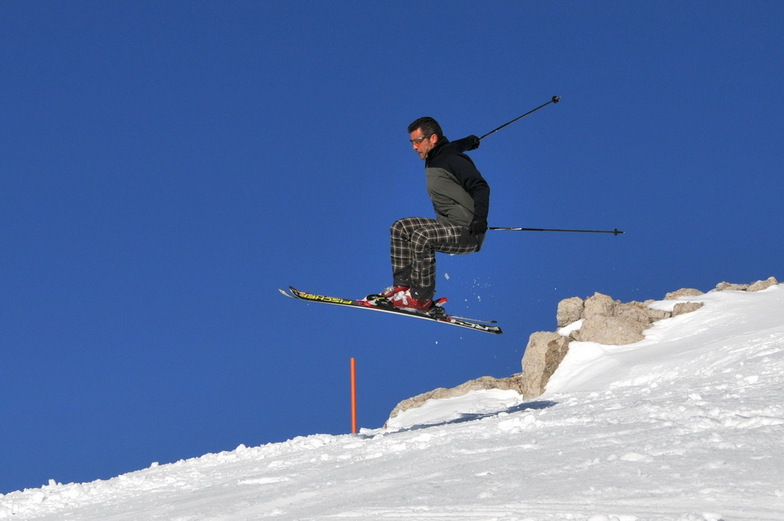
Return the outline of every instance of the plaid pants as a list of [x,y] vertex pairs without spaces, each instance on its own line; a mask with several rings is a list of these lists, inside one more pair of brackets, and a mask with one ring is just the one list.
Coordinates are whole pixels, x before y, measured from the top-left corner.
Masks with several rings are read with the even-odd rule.
[[476,237],[469,234],[467,228],[441,223],[433,218],[410,217],[397,220],[390,228],[391,238],[391,259],[394,285],[409,286],[413,297],[418,300],[432,299],[435,293],[436,252],[452,254],[465,254],[477,251],[480,246]]

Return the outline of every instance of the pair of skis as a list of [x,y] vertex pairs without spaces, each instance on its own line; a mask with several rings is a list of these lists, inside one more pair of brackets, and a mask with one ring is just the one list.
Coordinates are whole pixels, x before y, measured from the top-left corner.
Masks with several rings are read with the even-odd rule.
[[284,295],[288,297],[309,302],[322,303],[388,313],[417,318],[493,334],[502,334],[500,326],[494,325],[496,321],[485,321],[463,317],[450,315],[441,307],[435,306],[427,313],[393,307],[384,297],[355,300],[304,292],[290,286],[288,291],[282,289],[278,290]]

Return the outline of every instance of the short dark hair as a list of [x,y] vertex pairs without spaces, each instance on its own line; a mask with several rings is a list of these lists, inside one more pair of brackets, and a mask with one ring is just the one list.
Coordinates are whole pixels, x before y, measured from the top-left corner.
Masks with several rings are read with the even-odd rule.
[[408,127],[408,132],[411,133],[420,128],[426,136],[432,135],[436,135],[440,138],[443,138],[443,132],[438,122],[433,117],[420,117],[411,123]]

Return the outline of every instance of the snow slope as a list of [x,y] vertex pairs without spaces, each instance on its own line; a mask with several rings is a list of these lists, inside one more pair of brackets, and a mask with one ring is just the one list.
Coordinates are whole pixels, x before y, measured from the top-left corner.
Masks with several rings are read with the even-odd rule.
[[[642,342],[622,347],[572,342],[569,354],[551,380],[547,393],[533,402],[522,402],[514,392],[482,391],[458,398],[434,401],[390,420],[388,429],[364,430],[358,435],[313,435],[253,448],[241,446],[236,450],[149,468],[107,480],[81,484],[51,483],[43,488],[0,495],[0,519],[59,520],[325,520],[567,520],[610,521],[675,520],[679,521],[784,520],[784,285],[756,293],[716,292],[686,299],[706,303],[699,311],[655,323]],[[653,305],[665,308],[675,302],[663,301]]]

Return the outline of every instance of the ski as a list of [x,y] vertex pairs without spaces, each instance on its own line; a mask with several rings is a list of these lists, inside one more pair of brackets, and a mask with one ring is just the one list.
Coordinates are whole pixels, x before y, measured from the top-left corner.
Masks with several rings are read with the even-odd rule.
[[486,321],[448,315],[443,309],[439,308],[440,312],[429,314],[392,307],[382,306],[371,300],[353,300],[305,292],[289,286],[289,291],[278,289],[282,294],[288,297],[309,302],[322,303],[388,313],[423,319],[492,334],[502,334],[500,326],[494,325],[494,321]]

